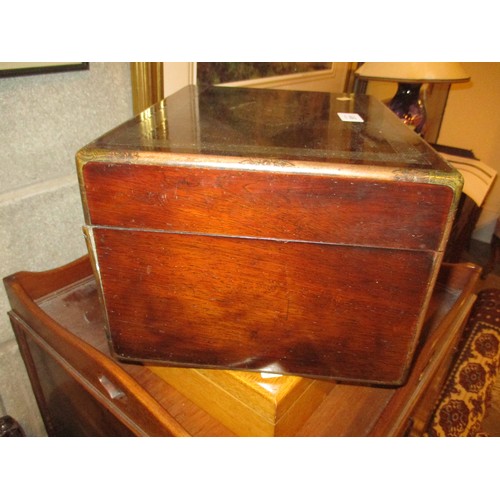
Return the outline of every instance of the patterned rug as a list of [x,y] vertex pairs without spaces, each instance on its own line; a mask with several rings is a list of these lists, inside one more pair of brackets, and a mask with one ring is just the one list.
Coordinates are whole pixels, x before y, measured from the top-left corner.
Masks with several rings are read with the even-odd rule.
[[494,414],[500,407],[500,398],[492,398],[494,385],[500,385],[497,380],[500,360],[500,289],[483,289],[479,294],[464,332],[466,340],[458,359],[441,395],[440,402],[435,412],[428,432],[428,436],[464,436],[495,435],[483,425],[486,415],[495,420],[498,429],[500,422]]
[[484,433],[491,437],[500,437],[500,377],[498,377],[492,387],[491,394],[491,405],[487,409],[485,417],[482,423],[482,429]]

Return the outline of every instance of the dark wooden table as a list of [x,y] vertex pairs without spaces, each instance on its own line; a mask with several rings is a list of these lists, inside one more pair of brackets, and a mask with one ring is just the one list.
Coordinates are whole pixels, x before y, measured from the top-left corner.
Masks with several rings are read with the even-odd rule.
[[[190,436],[230,436],[234,434],[208,413],[180,393],[146,367],[139,364],[120,363],[110,356],[96,284],[87,256],[60,268],[40,273],[20,272],[4,279],[11,306],[10,317],[48,433],[52,436]],[[447,264],[442,267],[429,309],[417,355],[407,384],[398,388],[333,383],[328,395],[295,434],[303,436],[377,436],[422,435],[430,418],[437,398],[452,364],[462,331],[475,298],[473,290],[481,269],[471,264]]]

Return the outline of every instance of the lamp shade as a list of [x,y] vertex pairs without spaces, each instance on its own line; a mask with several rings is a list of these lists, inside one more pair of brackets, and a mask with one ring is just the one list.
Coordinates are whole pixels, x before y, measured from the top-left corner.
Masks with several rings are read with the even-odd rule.
[[358,78],[368,80],[377,80],[412,83],[435,82],[465,82],[471,79],[460,63],[448,62],[366,62],[355,71]]

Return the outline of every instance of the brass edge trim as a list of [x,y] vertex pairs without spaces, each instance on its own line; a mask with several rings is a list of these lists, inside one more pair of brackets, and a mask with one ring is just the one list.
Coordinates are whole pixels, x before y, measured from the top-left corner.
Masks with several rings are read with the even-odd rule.
[[108,312],[106,304],[100,271],[93,232],[93,228],[90,226],[83,226],[82,228],[84,235],[90,262],[97,285],[97,290],[100,303],[104,318],[106,336],[110,352],[114,352],[112,348]]
[[423,169],[392,169],[386,166],[370,165],[355,165],[342,163],[332,164],[311,161],[265,160],[258,158],[234,156],[205,155],[202,159],[198,154],[183,154],[160,151],[141,151],[137,150],[119,151],[87,147],[80,150],[77,154],[77,162],[79,179],[83,186],[83,169],[86,163],[95,162],[105,163],[146,165],[193,168],[205,168],[270,172],[276,172],[277,167],[284,173],[290,173],[345,177],[380,180],[398,181],[427,184],[446,185],[454,191],[464,183],[460,173],[455,169],[451,172],[435,172]]
[[419,316],[415,324],[414,335],[412,339],[411,346],[408,351],[407,354],[404,373],[400,381],[403,384],[407,383],[412,371],[414,358],[421,339],[422,331],[425,323],[427,311],[430,305],[435,286],[437,282],[443,257],[443,252],[437,251],[434,253],[434,259],[430,270],[427,289],[423,298]]
[[454,178],[450,175],[448,176],[449,186],[455,193],[455,202],[457,206],[461,196],[464,185],[464,177],[462,173],[449,161],[445,160],[447,164],[450,168],[454,174]]
[[444,179],[440,179],[440,184],[449,187],[453,193],[453,199],[448,215],[447,222],[445,227],[440,245],[438,246],[438,250],[444,253],[453,227],[453,223],[457,212],[464,184],[464,178],[460,171],[452,167],[455,175],[453,176],[449,175]]
[[451,171],[446,172],[442,171],[432,171],[421,169],[402,169],[394,170],[394,180],[398,180],[406,182],[425,183],[449,187],[454,193],[456,198],[460,198],[461,191],[463,187],[464,181],[462,174],[455,168],[448,164],[451,168]]
[[87,200],[86,187],[83,176],[83,170],[86,160],[80,155],[80,151],[78,151],[75,156],[77,171],[77,175],[79,187],[81,201],[83,209],[84,221],[87,225],[91,223],[90,217],[90,213],[88,207]]
[[86,244],[92,269],[93,269],[94,275],[100,283],[100,274],[98,264],[96,259],[95,244],[93,232],[93,228],[90,226],[83,226],[82,230],[84,234]]
[[450,235],[464,185],[464,178],[460,171],[454,167],[449,162],[445,160],[451,170],[450,172],[436,171],[432,172],[431,175],[427,174],[426,178],[422,179],[425,171],[419,170],[397,170],[395,179],[407,182],[424,183],[433,185],[437,185],[451,189],[453,196],[452,202],[448,214],[442,237],[437,249],[438,252],[444,252]]

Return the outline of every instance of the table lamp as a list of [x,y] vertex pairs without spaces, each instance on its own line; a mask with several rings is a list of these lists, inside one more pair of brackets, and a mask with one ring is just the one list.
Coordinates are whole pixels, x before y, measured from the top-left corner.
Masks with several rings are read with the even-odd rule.
[[398,83],[397,92],[388,104],[390,109],[418,134],[423,134],[425,130],[426,120],[425,99],[421,96],[421,87],[423,83],[451,83],[464,82],[471,80],[460,63],[448,62],[364,62],[355,72],[358,79],[365,80],[392,81]]

